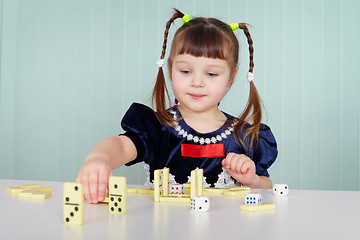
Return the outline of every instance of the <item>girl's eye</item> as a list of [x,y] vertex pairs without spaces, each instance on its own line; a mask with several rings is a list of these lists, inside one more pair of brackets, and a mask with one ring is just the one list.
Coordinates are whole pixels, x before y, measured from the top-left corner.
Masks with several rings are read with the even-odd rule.
[[181,70],[181,73],[185,74],[189,74],[191,72],[187,70]]
[[208,73],[209,78],[210,77],[215,77],[219,75],[215,73],[210,73],[212,72]]

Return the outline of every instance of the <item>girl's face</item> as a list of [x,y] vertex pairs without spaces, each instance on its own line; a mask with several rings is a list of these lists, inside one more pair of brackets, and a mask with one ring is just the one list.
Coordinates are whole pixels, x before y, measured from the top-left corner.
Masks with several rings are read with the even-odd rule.
[[187,54],[177,54],[173,59],[170,75],[172,82],[172,86],[173,92],[176,98],[180,103],[180,107],[192,112],[206,112],[212,110],[217,110],[218,104],[225,95],[227,90],[231,86],[237,71],[237,68],[233,74],[232,73],[226,60],[203,57],[197,57]]

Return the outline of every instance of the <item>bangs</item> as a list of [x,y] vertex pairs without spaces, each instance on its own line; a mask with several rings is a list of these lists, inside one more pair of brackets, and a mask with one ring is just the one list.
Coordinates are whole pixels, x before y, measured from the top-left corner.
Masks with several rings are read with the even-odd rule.
[[228,52],[228,45],[229,41],[225,38],[223,33],[214,27],[209,25],[206,26],[206,27],[198,25],[188,29],[182,33],[178,40],[179,45],[177,54],[188,54],[192,55],[196,57],[206,57],[216,59],[222,59],[226,60],[226,55],[224,54]]

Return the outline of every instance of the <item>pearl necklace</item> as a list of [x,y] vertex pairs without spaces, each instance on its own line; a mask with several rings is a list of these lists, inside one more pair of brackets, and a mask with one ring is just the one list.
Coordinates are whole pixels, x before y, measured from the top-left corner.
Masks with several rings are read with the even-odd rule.
[[[201,145],[206,144],[221,142],[222,140],[227,138],[234,130],[234,126],[239,122],[236,118],[231,125],[223,132],[215,137],[207,138],[200,137],[192,134],[189,134],[183,129],[182,128],[177,121],[174,122],[175,126],[175,131],[184,138],[185,138],[189,141],[193,141],[195,143],[200,143]],[[170,112],[173,116],[173,120],[177,120],[177,115],[176,111],[172,110]]]

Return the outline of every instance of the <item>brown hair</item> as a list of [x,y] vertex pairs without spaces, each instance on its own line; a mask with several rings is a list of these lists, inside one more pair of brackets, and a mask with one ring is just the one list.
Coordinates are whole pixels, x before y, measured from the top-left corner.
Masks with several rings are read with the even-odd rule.
[[[176,54],[189,54],[197,57],[202,56],[211,58],[226,59],[233,74],[235,74],[239,56],[239,44],[235,35],[229,25],[215,18],[205,18],[199,17],[191,20],[180,27],[176,32],[174,37],[168,62],[169,73],[171,74],[172,60]],[[238,118],[238,122],[234,127],[237,139],[244,148],[251,150],[254,140],[258,140],[258,134],[261,122],[262,115],[261,102],[258,92],[253,82],[250,82],[250,91],[248,101],[245,109]],[[155,101],[157,114],[160,121],[172,126],[174,121],[167,110],[171,106],[171,102],[168,90],[166,84],[162,67],[159,67],[156,83],[153,91],[152,98],[153,104]],[[165,55],[169,30],[171,25],[176,19],[185,15],[175,8],[175,13],[166,24],[162,51],[160,59],[164,59]],[[254,52],[252,39],[246,23],[239,23],[239,28],[243,30],[248,42],[250,57],[249,72],[253,71],[254,64],[253,59],[253,52]],[[239,137],[238,130],[243,129],[245,133],[243,137]],[[245,141],[248,142],[248,147],[246,146]],[[168,100],[168,106],[165,104]]]

